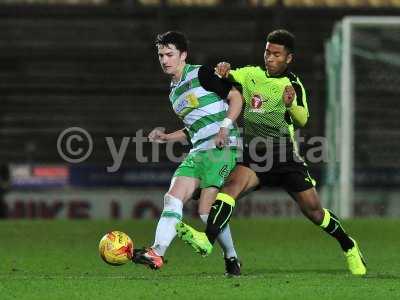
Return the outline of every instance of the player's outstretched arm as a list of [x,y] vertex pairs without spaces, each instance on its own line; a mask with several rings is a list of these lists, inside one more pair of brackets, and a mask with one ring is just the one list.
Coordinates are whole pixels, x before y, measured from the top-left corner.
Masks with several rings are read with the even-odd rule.
[[230,63],[226,62],[221,62],[217,64],[217,66],[213,69],[215,70],[215,74],[221,78],[228,78],[229,73],[231,69]]
[[149,141],[151,142],[160,143],[173,142],[180,141],[178,142],[183,142],[187,141],[187,136],[185,132],[185,129],[181,129],[174,132],[168,134],[164,132],[164,129],[160,128],[156,128],[152,130],[148,136]]
[[186,142],[187,140],[187,134],[185,132],[186,129],[181,129],[174,132],[167,134],[167,141],[171,141],[175,142],[179,141],[180,142]]

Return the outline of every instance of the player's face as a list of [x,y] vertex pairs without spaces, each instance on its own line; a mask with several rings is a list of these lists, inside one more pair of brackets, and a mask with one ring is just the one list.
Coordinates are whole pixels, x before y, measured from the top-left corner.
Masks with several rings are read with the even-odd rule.
[[288,52],[285,46],[277,44],[267,42],[264,54],[265,67],[270,75],[279,75],[283,73],[286,69],[288,65],[292,60],[292,54]]
[[169,44],[166,46],[162,45],[158,45],[158,56],[161,67],[165,74],[172,75],[172,76],[176,75],[181,72],[185,63],[186,58],[187,54],[186,52],[182,52],[177,49],[175,45]]

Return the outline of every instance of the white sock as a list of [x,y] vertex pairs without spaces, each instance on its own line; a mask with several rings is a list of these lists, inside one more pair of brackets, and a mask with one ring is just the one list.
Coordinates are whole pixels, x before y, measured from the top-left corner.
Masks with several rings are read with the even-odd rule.
[[152,248],[159,256],[164,256],[167,249],[172,241],[176,235],[176,230],[175,226],[182,218],[182,213],[183,203],[180,199],[176,198],[171,195],[167,193],[164,197],[164,207],[156,229],[155,240]]
[[[235,257],[237,258],[237,254],[234,247],[233,240],[232,238],[230,229],[229,224],[227,224],[224,229],[220,232],[217,238],[217,240],[221,246],[223,250],[224,254],[224,257],[228,258]],[[200,215],[201,220],[206,224],[207,224],[208,215]]]

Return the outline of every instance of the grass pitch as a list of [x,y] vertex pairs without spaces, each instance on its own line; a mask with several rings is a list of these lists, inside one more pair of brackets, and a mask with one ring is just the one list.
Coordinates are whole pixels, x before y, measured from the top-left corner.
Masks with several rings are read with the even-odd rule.
[[[203,258],[192,252],[191,248],[176,238],[166,255],[168,262],[162,270],[156,271],[130,264],[119,267],[106,266],[97,253],[98,242],[105,232],[116,229],[124,231],[132,237],[137,246],[152,244],[156,221],[131,221],[121,222],[99,221],[0,221],[0,299],[161,299],[298,299],[400,299],[400,220],[375,219],[355,220],[344,223],[345,228],[358,240],[367,260],[369,274],[363,278],[354,277],[347,271],[344,258],[337,243],[305,219],[243,219],[231,221],[231,225],[239,254],[243,262],[243,275],[239,278],[227,278],[223,277],[224,265],[220,250],[217,246],[210,257]],[[192,221],[199,228],[201,223]]]

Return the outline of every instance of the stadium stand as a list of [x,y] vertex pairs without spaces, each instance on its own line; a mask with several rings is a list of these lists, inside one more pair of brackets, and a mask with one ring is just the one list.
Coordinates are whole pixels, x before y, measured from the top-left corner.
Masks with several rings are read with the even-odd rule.
[[[310,135],[322,135],[324,126],[324,93],[325,83],[323,59],[323,42],[330,34],[333,23],[345,14],[358,12],[350,10],[318,10],[298,9],[294,10],[246,9],[211,10],[207,8],[196,10],[196,14],[189,15],[187,9],[167,10],[160,17],[159,10],[136,8],[129,12],[117,9],[99,8],[95,9],[79,8],[58,10],[49,8],[26,9],[24,19],[18,18],[18,10],[9,7],[1,10],[0,29],[0,90],[4,109],[0,110],[0,154],[4,159],[13,162],[32,160],[50,162],[62,162],[56,150],[56,142],[59,133],[67,127],[80,126],[86,129],[93,135],[96,145],[91,161],[109,160],[104,137],[113,136],[117,141],[124,136],[134,136],[137,130],[143,129],[145,135],[152,127],[164,126],[171,130],[181,126],[173,115],[168,102],[168,80],[160,71],[153,43],[156,33],[169,29],[182,29],[191,40],[191,62],[213,65],[220,60],[228,60],[237,66],[262,62],[261,56],[266,32],[273,28],[285,26],[296,33],[298,40],[295,71],[301,74],[309,93],[311,109],[312,118],[306,131]],[[126,161],[134,162],[135,149],[131,146]],[[386,10],[379,10],[379,14],[387,14]],[[373,10],[361,13],[376,14]],[[148,144],[144,151],[151,151]],[[319,27],[314,26],[317,19]],[[295,21],[302,18],[303,22]]]

